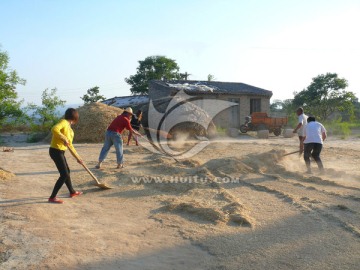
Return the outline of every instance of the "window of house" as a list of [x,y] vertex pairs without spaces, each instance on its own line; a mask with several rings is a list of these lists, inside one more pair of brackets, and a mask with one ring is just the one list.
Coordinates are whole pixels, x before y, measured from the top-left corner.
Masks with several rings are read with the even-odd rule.
[[261,99],[259,98],[255,99],[250,99],[250,114],[252,114],[254,112],[261,112]]

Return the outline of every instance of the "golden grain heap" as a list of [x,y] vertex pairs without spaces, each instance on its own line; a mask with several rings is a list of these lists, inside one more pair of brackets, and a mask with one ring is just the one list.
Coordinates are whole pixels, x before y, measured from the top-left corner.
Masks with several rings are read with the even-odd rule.
[[1,168],[0,169],[0,180],[6,180],[11,179],[14,175],[14,174]]
[[105,132],[110,123],[120,114],[124,111],[122,109],[111,106],[101,103],[92,103],[83,106],[77,109],[79,113],[80,117],[78,122],[73,128],[75,133],[74,142],[79,142],[96,143],[103,142]]

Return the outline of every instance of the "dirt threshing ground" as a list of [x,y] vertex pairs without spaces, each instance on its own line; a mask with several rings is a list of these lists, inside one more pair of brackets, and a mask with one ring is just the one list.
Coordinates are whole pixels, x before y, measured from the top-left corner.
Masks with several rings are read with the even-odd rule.
[[79,153],[98,178],[116,188],[105,191],[93,186],[93,181],[77,162],[67,154],[71,169],[73,182],[76,189],[84,191],[84,196],[70,199],[64,186],[59,195],[66,201],[63,205],[47,204],[47,199],[58,176],[57,170],[49,157],[47,144],[26,144],[20,136],[4,136],[3,140],[14,147],[14,152],[0,152],[0,163],[2,168],[16,174],[12,179],[0,179],[0,269],[360,269],[360,138],[341,140],[331,137],[326,141],[322,155],[327,174],[318,175],[315,165],[313,175],[306,175],[303,161],[296,155],[279,158],[282,153],[297,150],[297,138],[270,137],[267,141],[245,136],[232,140],[221,139],[213,142],[199,154],[189,159],[176,162],[172,159],[152,153],[141,147],[131,146],[125,148],[125,168],[117,171],[114,151],[110,152],[103,170],[93,170],[102,144],[75,144]]

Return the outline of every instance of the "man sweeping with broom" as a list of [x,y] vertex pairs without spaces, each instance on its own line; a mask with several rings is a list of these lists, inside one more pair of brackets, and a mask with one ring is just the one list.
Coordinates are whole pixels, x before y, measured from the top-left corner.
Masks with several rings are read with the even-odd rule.
[[128,107],[124,111],[121,115],[117,116],[112,122],[107,129],[105,136],[105,141],[99,156],[99,161],[95,168],[99,169],[102,167],[102,163],[105,159],[112,145],[116,148],[117,167],[118,169],[124,167],[123,162],[123,146],[122,133],[125,128],[137,136],[142,137],[140,133],[132,128],[130,121],[130,119],[133,114],[132,108]]
[[314,119],[316,118],[311,116],[307,118],[307,125],[305,130],[304,147],[304,159],[307,169],[307,173],[310,174],[312,173],[310,163],[310,157],[313,157],[317,164],[319,169],[320,173],[324,173],[324,168],[320,156],[321,150],[322,152],[323,143],[327,136],[325,127]]

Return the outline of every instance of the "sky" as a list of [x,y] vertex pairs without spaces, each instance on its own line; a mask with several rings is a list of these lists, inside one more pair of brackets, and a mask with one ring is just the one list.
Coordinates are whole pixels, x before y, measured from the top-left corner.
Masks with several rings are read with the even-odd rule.
[[80,99],[90,87],[99,86],[101,94],[108,98],[131,95],[130,87],[123,79],[135,74],[140,61],[152,55],[163,55],[176,61],[182,73],[191,73],[190,80],[207,80],[208,74],[213,74],[216,81],[240,82],[273,91],[272,101],[293,98],[293,93],[305,89],[316,76],[329,72],[337,74],[348,81],[348,90],[360,97],[360,36],[358,32],[360,24],[360,0],[180,0],[48,0],[0,0],[0,50],[7,52],[10,58],[9,66],[28,82],[16,89],[21,100],[41,105],[41,94],[46,89],[57,88],[57,95],[69,104],[80,104],[84,102]]

